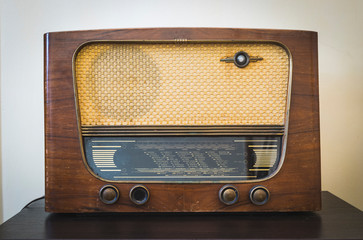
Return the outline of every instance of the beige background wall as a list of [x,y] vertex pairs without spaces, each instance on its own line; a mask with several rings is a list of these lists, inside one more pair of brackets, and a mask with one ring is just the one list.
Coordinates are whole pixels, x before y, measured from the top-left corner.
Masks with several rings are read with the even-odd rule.
[[319,36],[320,97],[321,115],[322,180],[323,190],[328,190],[357,207],[363,209],[362,173],[363,165],[363,35],[362,27],[363,21],[363,1],[336,0],[324,1],[308,0],[304,1],[270,0],[221,0],[145,1],[135,0],[131,1],[93,0],[34,0],[30,1],[10,0],[1,0],[1,7],[1,159],[0,163],[1,171],[2,202],[0,212],[3,220],[7,220],[19,211],[26,203],[44,194],[43,79],[43,33],[52,31],[111,28],[170,27],[223,27],[246,28],[296,29],[317,31]]

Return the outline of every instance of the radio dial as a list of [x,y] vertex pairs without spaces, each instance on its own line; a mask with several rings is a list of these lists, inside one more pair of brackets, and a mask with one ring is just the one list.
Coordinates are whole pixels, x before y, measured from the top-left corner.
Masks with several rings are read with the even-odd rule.
[[149,191],[145,186],[141,185],[135,185],[130,191],[129,195],[130,199],[133,203],[137,205],[141,205],[145,204],[148,200],[150,195]]
[[231,189],[226,189],[223,193],[223,194],[222,198],[226,201],[229,202],[233,201],[236,197],[236,193],[235,190]]
[[99,193],[99,196],[102,202],[106,204],[112,204],[116,202],[117,201],[119,197],[119,193],[118,189],[114,186],[110,185],[106,185],[102,187]]
[[222,187],[219,192],[219,197],[220,201],[227,205],[231,205],[237,202],[239,194],[238,195],[238,191],[234,186],[230,185],[226,185]]
[[250,191],[250,199],[253,204],[258,205],[263,205],[267,203],[268,202],[270,193],[269,192],[267,188],[263,186],[254,186]]

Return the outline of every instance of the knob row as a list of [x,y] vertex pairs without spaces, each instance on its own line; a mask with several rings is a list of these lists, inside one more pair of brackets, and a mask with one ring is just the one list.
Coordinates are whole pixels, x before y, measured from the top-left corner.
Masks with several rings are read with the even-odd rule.
[[[137,205],[141,205],[145,204],[148,200],[150,196],[150,192],[145,186],[141,185],[135,185],[130,189],[129,193],[129,197],[132,202]],[[227,205],[235,204],[238,200],[239,196],[239,192],[235,186],[231,185],[224,185],[219,191],[219,198],[221,202]],[[249,197],[251,202],[256,205],[263,205],[267,203],[270,197],[270,194],[267,188],[263,186],[254,186],[249,193]],[[106,204],[113,204],[118,200],[120,195],[119,190],[115,186],[111,185],[104,185],[99,192],[99,196],[102,202]]]
[[[150,195],[149,191],[145,186],[141,185],[136,185],[130,189],[129,196],[130,200],[137,205],[141,205],[145,204],[148,200]],[[119,191],[115,186],[111,185],[104,185],[99,192],[99,196],[102,202],[106,204],[112,204],[116,202],[119,198],[120,194],[119,195]]]
[[[263,205],[267,203],[269,199],[270,195],[270,194],[267,188],[263,186],[255,186],[250,190],[249,195],[249,197],[251,202],[256,205]],[[219,197],[220,201],[227,205],[231,205],[237,202],[239,197],[239,193],[237,189],[237,188],[232,185],[225,185],[220,189],[219,193]]]

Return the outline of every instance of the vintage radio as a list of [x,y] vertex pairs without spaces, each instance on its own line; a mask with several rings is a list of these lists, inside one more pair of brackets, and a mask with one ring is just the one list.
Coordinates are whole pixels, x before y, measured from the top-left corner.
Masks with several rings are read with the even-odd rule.
[[320,209],[320,156],[317,33],[308,31],[184,28],[166,29],[130,29],[45,33],[45,132],[46,210],[52,212],[172,212],[314,211]]

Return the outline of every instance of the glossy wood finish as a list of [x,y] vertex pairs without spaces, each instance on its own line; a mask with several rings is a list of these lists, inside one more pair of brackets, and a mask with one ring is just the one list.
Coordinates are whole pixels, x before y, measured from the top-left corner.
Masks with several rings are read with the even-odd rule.
[[363,212],[355,208],[328,192],[322,192],[323,208],[320,212],[266,213],[142,213],[118,213],[66,214],[48,213],[44,212],[44,200],[34,203],[0,226],[0,239],[363,239]]
[[[312,211],[319,210],[321,205],[320,192],[321,188],[320,177],[320,154],[318,76],[317,33],[305,31],[229,29],[191,28],[167,29],[133,29],[84,31],[49,33],[45,34],[45,142],[46,154],[45,158],[46,184],[46,197],[45,206],[47,211],[54,212],[164,212],[259,211]],[[225,184],[145,184],[150,191],[150,199],[144,206],[136,206],[128,199],[128,193],[134,184],[119,183],[114,184],[120,191],[120,198],[116,204],[106,205],[99,200],[98,194],[101,187],[108,184],[90,175],[82,160],[75,106],[72,71],[72,58],[77,48],[84,42],[95,40],[173,40],[176,39],[201,40],[269,40],[281,42],[291,51],[293,62],[292,85],[289,129],[286,156],[285,161],[279,173],[272,179],[258,183],[234,184],[240,192],[239,202],[228,207],[218,200],[218,191]],[[262,185],[268,188],[271,194],[270,200],[266,205],[260,206],[253,205],[248,198],[249,190],[256,185]]]

